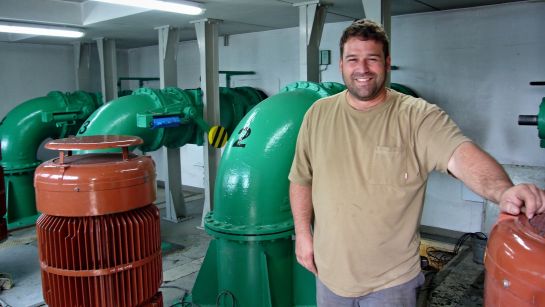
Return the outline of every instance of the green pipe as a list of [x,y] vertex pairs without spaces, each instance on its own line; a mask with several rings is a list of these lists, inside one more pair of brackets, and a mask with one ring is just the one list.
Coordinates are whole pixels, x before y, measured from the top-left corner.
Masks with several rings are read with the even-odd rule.
[[295,149],[296,138],[305,113],[316,100],[342,91],[344,86],[337,83],[322,83],[298,82],[288,86],[280,93],[265,100],[255,107],[243,118],[235,129],[236,135],[229,139],[220,162],[215,187],[215,209],[205,217],[205,229],[213,238],[193,289],[191,297],[186,297],[185,302],[192,302],[200,306],[232,306],[233,301],[238,306],[315,306],[314,276],[295,262],[293,239],[293,224],[288,195],[289,186],[288,175]]
[[[145,142],[139,148],[146,152],[154,151],[163,146],[174,148],[190,143],[199,145],[203,145],[203,133],[208,130],[208,125],[202,119],[203,115],[202,91],[199,89],[185,90],[171,87],[160,90],[156,89],[142,88],[135,91],[130,95],[111,101],[96,111],[80,128],[77,136],[105,134],[118,135],[132,135],[141,137]],[[246,88],[220,88],[220,103],[221,125],[226,128],[228,132],[232,132],[235,126],[250,108],[262,100],[261,95],[257,90]],[[176,127],[160,128],[153,129],[153,119],[175,115],[180,118],[180,125]]]
[[418,94],[413,90],[407,86],[397,83],[391,83],[390,86],[390,88],[404,94],[412,96],[416,98],[419,98]]
[[164,92],[146,88],[142,88],[133,92],[132,95],[122,97],[111,101],[95,111],[83,124],[80,128],[77,135],[82,136],[97,135],[101,134],[108,135],[132,135],[141,137],[144,141],[145,146],[143,151],[152,151],[160,148],[165,134],[163,129],[150,129],[137,127],[136,122],[136,114],[140,112],[144,112],[148,110],[167,107],[171,101]]
[[101,104],[101,96],[80,91],[65,94],[54,90],[46,96],[26,101],[12,109],[0,123],[1,151],[2,158],[1,163],[5,173],[4,177],[6,193],[7,215],[8,228],[10,229],[32,225],[38,215],[35,206],[33,183],[34,168],[41,162],[36,159],[36,153],[41,143],[48,138],[62,138],[75,133],[84,120]]

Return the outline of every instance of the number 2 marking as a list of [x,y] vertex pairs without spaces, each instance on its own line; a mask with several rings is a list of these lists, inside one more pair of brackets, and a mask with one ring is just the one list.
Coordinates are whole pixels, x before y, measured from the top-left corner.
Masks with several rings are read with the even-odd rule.
[[247,145],[240,142],[242,142],[242,141],[250,136],[251,132],[251,128],[249,127],[244,127],[238,132],[239,136],[237,140],[233,145],[233,147],[241,147],[243,148]]

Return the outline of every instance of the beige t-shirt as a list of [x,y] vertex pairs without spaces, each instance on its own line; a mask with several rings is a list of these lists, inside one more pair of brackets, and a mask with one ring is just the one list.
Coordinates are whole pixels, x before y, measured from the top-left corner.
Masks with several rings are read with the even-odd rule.
[[340,296],[355,297],[404,283],[415,277],[420,271],[418,226],[420,222],[427,178],[432,169],[447,172],[447,164],[455,149],[463,142],[469,141],[445,112],[438,107],[416,98],[388,89],[387,101],[367,111],[359,111],[352,108],[346,100],[346,91],[318,101],[306,112],[298,137],[295,155],[289,177],[291,182],[312,186],[312,198],[315,217],[314,230],[314,252],[319,278],[330,290]]

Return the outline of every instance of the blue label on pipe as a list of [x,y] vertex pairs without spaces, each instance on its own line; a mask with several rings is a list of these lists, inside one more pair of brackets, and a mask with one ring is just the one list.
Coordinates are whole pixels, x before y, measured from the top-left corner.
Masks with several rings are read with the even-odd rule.
[[181,121],[180,117],[176,116],[171,116],[173,117],[166,117],[154,118],[151,123],[151,128],[153,129],[160,128],[177,127],[181,125]]

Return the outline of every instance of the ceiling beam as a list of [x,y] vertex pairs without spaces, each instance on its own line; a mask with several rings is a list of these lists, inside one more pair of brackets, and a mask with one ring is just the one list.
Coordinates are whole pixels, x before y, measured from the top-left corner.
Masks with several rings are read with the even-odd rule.
[[0,19],[7,21],[22,21],[34,23],[76,26],[81,26],[82,22],[81,5],[78,3],[63,1],[26,0],[0,0]]
[[87,26],[96,23],[133,15],[138,14],[144,12],[150,11],[149,9],[145,9],[136,7],[127,6],[104,3],[92,1],[87,1],[82,3],[82,25]]

